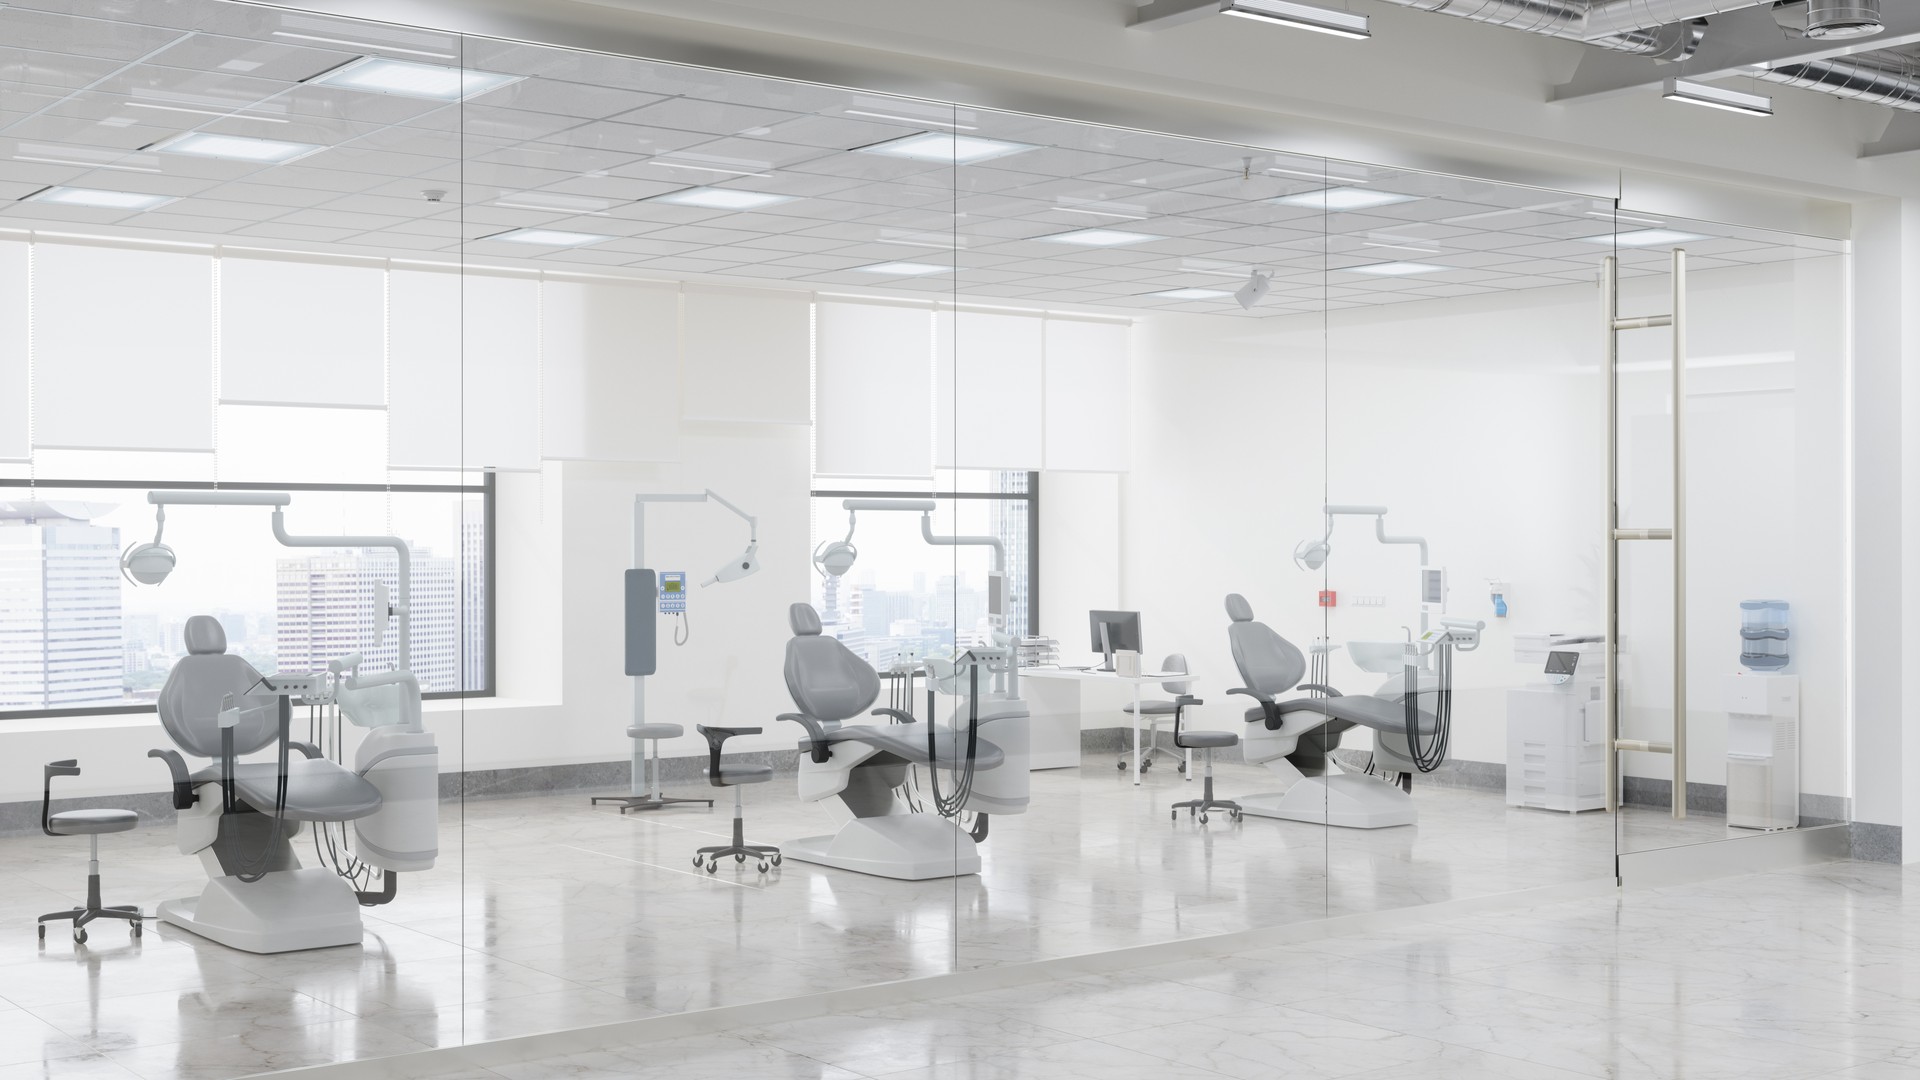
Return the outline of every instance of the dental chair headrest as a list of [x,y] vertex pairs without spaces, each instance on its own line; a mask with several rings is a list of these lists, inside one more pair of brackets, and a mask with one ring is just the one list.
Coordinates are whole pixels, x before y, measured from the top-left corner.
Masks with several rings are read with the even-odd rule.
[[816,636],[822,634],[822,624],[818,614],[809,603],[793,603],[789,610],[789,620],[792,633],[797,636]]
[[197,615],[189,618],[185,626],[184,637],[188,653],[194,655],[219,655],[226,653],[227,641],[223,627],[216,618],[206,615]]
[[1228,594],[1225,600],[1226,611],[1233,622],[1252,622],[1255,617],[1248,601],[1240,594]]

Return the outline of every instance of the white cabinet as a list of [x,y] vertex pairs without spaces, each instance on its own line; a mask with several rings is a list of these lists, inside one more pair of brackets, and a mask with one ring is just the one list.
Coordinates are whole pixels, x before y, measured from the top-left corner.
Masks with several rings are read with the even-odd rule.
[[1528,686],[1507,691],[1508,719],[1507,805],[1573,812],[1605,807],[1604,708],[1598,684],[1586,682],[1554,686]]
[[1799,744],[1800,683],[1797,676],[1746,673],[1723,678],[1723,704],[1728,716],[1726,799],[1729,826],[1767,830],[1793,828],[1799,824]]

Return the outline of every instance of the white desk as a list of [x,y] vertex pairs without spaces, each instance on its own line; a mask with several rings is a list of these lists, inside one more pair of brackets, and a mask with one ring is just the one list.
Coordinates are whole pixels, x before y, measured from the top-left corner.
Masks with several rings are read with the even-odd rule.
[[1191,673],[1160,672],[1143,672],[1137,676],[1122,676],[1112,672],[1046,667],[1034,667],[1020,669],[1020,679],[1054,679],[1131,686],[1133,699],[1131,753],[1132,757],[1132,779],[1135,786],[1141,783],[1140,752],[1140,735],[1142,692],[1145,685],[1171,681],[1184,681],[1192,678]]

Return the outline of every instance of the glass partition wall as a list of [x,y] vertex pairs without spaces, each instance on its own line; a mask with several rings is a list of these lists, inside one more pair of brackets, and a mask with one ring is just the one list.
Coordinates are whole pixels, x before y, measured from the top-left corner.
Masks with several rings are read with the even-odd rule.
[[[1838,514],[1845,251],[1816,241],[1617,211],[1609,200],[793,82],[211,1],[185,7],[7,5],[0,26],[33,73],[0,107],[0,574],[0,740],[12,740],[0,844],[0,1063],[58,1075],[233,1076],[1609,878],[1619,851],[1751,833],[1743,791],[1779,792],[1796,766],[1800,825],[1846,817],[1844,692]],[[164,688],[211,647],[184,620],[216,616],[229,652],[269,677],[331,671],[301,696],[287,735],[356,776],[371,756],[437,768],[379,780],[368,806],[308,809],[290,845],[316,888],[365,892],[353,945],[289,940],[293,903],[239,890],[262,929],[251,937],[199,926],[177,901],[138,936],[27,927],[85,892],[83,841],[37,833],[43,764],[78,757],[81,776],[54,778],[55,805],[132,807],[141,827],[100,839],[106,901],[153,913],[264,849],[246,821],[299,815],[223,795],[220,745],[194,742],[186,808],[150,750],[180,743]],[[1621,755],[1615,812],[1607,809],[1606,260],[1616,256],[1623,317],[1661,313],[1675,247],[1690,258],[1686,409],[1689,817],[1671,816],[1670,756]],[[1672,550],[1634,541],[1618,561],[1620,738],[1672,742]],[[1672,499],[1670,351],[1655,328],[1622,333],[1616,385],[1621,527],[1664,529]],[[326,688],[400,668],[399,634],[425,696],[417,732]],[[1166,969],[1192,989],[1152,1006],[1207,1015],[1258,991],[1259,969]],[[179,504],[149,541],[147,491],[289,496],[284,530],[325,546],[286,550],[268,505]],[[1088,1030],[1011,991],[1002,1047],[1041,1046]],[[1810,699],[1796,751],[1761,743],[1744,707],[1774,707],[1797,675]],[[1261,955],[1339,983],[1338,960],[1280,949]],[[276,730],[233,765],[277,778]],[[157,586],[153,549],[115,565],[135,542],[170,545],[179,570]],[[394,535],[411,551],[404,592],[392,556],[366,538]]]

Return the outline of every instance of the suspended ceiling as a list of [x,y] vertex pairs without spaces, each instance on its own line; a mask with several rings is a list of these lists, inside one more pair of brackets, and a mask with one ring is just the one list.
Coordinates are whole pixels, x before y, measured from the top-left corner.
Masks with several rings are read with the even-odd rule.
[[[716,279],[1042,305],[1245,314],[1229,296],[1185,300],[1156,295],[1177,288],[1231,293],[1254,268],[1274,273],[1272,294],[1249,314],[1271,315],[1590,282],[1616,228],[1612,204],[1587,197],[695,69],[203,0],[32,0],[0,10],[0,227],[449,261],[509,262],[657,278]],[[312,82],[365,56],[504,74],[518,79],[458,103]],[[1627,237],[1655,228],[1684,234],[1696,270],[1831,253],[1834,243],[1630,214],[1617,224]],[[321,149],[283,165],[192,157],[155,148],[187,131],[314,144]],[[951,132],[1019,147],[975,163],[902,159],[869,148],[921,132]],[[160,195],[174,200],[143,212],[62,205],[31,197],[51,186]],[[787,196],[789,201],[750,211],[715,210],[657,201],[692,186]],[[579,246],[527,245],[493,237],[534,227],[606,238]],[[1671,243],[1620,249],[1626,274],[1663,270]],[[1405,197],[1387,205],[1323,212],[1328,189]],[[1130,234],[1126,243],[1093,248],[1060,237],[1091,228]],[[863,269],[895,262],[948,268],[909,277]]]

